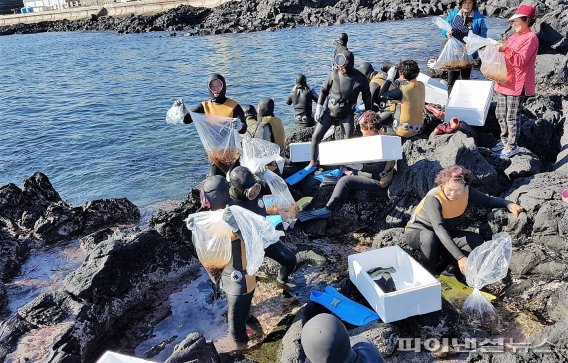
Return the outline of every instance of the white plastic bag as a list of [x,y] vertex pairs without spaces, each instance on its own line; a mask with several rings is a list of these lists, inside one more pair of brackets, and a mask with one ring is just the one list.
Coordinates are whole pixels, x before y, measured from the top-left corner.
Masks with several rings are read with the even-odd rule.
[[247,137],[242,138],[242,153],[240,161],[240,165],[247,167],[251,172],[256,173],[258,172],[260,168],[276,160],[280,155],[280,148],[277,144],[261,139]]
[[435,16],[437,17],[432,18],[433,23],[438,27],[443,30],[447,32],[451,32],[452,31],[452,27],[444,18],[440,16]]
[[182,124],[185,116],[188,112],[184,105],[183,100],[176,100],[174,103],[167,112],[166,117],[166,123],[171,124]]
[[231,239],[232,229],[223,219],[224,210],[209,211],[190,214],[185,221],[188,229],[192,232],[192,237],[198,258],[205,268],[214,283],[218,283],[221,277],[221,273],[230,261],[231,257]]
[[244,243],[247,257],[247,265],[246,269],[248,275],[254,275],[257,271],[262,263],[264,256],[264,249],[278,241],[280,237],[285,234],[281,231],[277,231],[271,223],[265,218],[257,214],[238,206],[230,206],[229,208],[237,224]]
[[507,83],[507,71],[504,54],[498,51],[495,46],[498,42],[490,38],[484,38],[477,35],[470,31],[465,39],[466,41],[466,47],[469,54],[473,54],[475,51],[479,51],[479,56],[482,62],[480,69],[486,78],[493,80],[499,83]]
[[468,285],[473,288],[473,293],[464,301],[462,312],[467,312],[473,319],[484,320],[494,315],[494,308],[490,301],[481,293],[480,289],[489,284],[497,282],[506,277],[511,258],[512,248],[511,237],[506,233],[497,233],[492,239],[475,248],[468,256],[465,276]]
[[229,171],[239,158],[241,150],[239,135],[232,125],[234,119],[220,116],[206,115],[189,111],[203,145],[207,153],[210,162],[218,167],[225,173]]
[[276,174],[269,170],[266,170],[261,177],[268,185],[274,198],[276,199],[276,205],[278,209],[278,212],[282,218],[283,226],[285,230],[289,227],[294,224],[298,212],[298,208],[284,180]]

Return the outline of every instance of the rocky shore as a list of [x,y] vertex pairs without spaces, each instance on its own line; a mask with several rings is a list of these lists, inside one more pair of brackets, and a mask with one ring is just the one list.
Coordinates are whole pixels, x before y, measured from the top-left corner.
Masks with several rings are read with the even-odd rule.
[[[508,278],[489,287],[502,322],[488,329],[470,324],[453,305],[445,302],[441,311],[389,324],[377,323],[348,331],[374,341],[388,361],[461,360],[471,362],[560,362],[568,360],[568,319],[568,205],[560,199],[560,192],[568,187],[568,114],[566,18],[568,14],[566,1],[552,0],[540,6],[540,17],[535,27],[542,45],[537,60],[537,96],[530,98],[523,114],[520,144],[522,151],[507,162],[495,157],[488,148],[496,141],[498,130],[492,105],[485,127],[474,128],[463,125],[455,134],[435,136],[430,133],[441,120],[429,117],[424,134],[403,143],[403,156],[388,192],[377,195],[359,192],[356,203],[345,203],[331,219],[298,225],[287,234],[286,242],[296,253],[300,264],[297,277],[311,276],[297,292],[331,283],[356,301],[364,301],[347,279],[347,254],[397,244],[419,259],[403,238],[403,228],[421,197],[433,186],[433,177],[441,168],[458,163],[473,170],[474,186],[490,194],[501,196],[521,205],[527,210],[516,218],[502,210],[481,210],[469,215],[464,227],[481,233],[488,240],[494,233],[506,231],[513,237],[513,254]],[[93,362],[108,348],[129,354],[171,310],[168,299],[172,291],[178,290],[197,277],[199,264],[183,219],[199,207],[198,191],[191,188],[185,200],[172,210],[159,211],[147,225],[140,225],[140,210],[127,199],[95,200],[76,207],[65,202],[44,174],[38,172],[22,182],[21,188],[11,183],[0,188],[0,361]],[[374,21],[440,14],[450,6],[450,2],[379,2],[246,1],[227,4],[212,10],[183,7],[153,17],[118,19],[99,18],[91,21],[16,27],[9,33],[63,30],[110,30],[128,32],[156,30],[180,31],[194,29],[200,34],[276,29],[301,25],[322,25],[353,21]],[[276,301],[281,312],[275,316],[266,337],[245,354],[221,354],[196,331],[184,331],[185,337],[166,362],[306,362],[298,337],[304,323],[323,308],[295,296],[281,302],[282,292],[268,279],[262,279],[255,297]],[[7,288],[32,253],[42,253],[48,247],[65,246],[79,239],[84,261],[61,281],[61,285],[45,291],[12,313],[7,310],[10,300]],[[484,340],[487,351],[461,352],[450,349],[400,349],[399,340],[406,338],[436,339],[447,338]],[[312,194],[315,209],[324,205],[333,187],[321,186],[309,177],[290,190],[295,198]],[[527,340],[533,348],[502,352],[490,352],[495,337],[515,337],[517,343]],[[489,15],[508,16],[520,1],[491,0],[479,6]],[[294,129],[289,133],[287,143],[310,140],[310,129]],[[260,270],[269,275],[276,267],[268,259]],[[120,24],[122,28],[94,28],[101,24]],[[292,173],[300,167],[288,163],[286,173]],[[262,303],[255,299],[252,310],[260,309]],[[152,28],[159,18],[163,27]]]

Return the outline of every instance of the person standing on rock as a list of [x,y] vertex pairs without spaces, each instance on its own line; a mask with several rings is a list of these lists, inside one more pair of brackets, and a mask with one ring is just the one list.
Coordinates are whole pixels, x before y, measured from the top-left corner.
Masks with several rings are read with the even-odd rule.
[[285,148],[285,140],[286,136],[282,120],[274,115],[274,101],[270,98],[264,98],[259,101],[257,109],[258,110],[258,114],[257,118],[258,122],[264,122],[270,125],[272,134],[272,138],[270,141],[276,144],[280,147],[281,153]]
[[525,97],[534,95],[536,78],[535,73],[535,65],[539,44],[538,38],[530,28],[535,22],[535,8],[528,5],[521,5],[509,20],[514,22],[513,26],[515,33],[504,42],[497,45],[499,52],[504,52],[507,71],[507,82],[503,84],[496,83],[494,89],[497,94],[497,105],[495,113],[501,129],[500,140],[491,150],[499,153],[500,158],[509,158],[518,152],[517,145],[520,132],[521,114]]
[[306,322],[301,331],[301,344],[304,352],[311,363],[385,363],[379,351],[369,340],[362,338],[350,338],[346,329],[342,322],[333,315],[326,313],[322,313],[317,315]]
[[[316,106],[315,119],[318,123],[312,137],[311,146],[311,165],[317,165],[319,154],[319,144],[330,127],[340,125],[343,138],[352,138],[354,130],[354,110],[359,94],[361,94],[366,110],[371,110],[371,96],[368,82],[364,74],[354,68],[354,54],[347,50],[338,53],[335,58],[335,64],[338,68],[331,71],[326,80],[322,86],[320,95]],[[327,108],[324,112],[324,102],[328,97]]]
[[[230,173],[230,186],[229,193],[231,200],[229,205],[236,205],[255,213],[265,217],[267,215],[261,194],[261,185],[252,172],[247,168],[243,166],[237,166]],[[265,256],[272,259],[281,265],[276,280],[279,285],[287,285],[289,277],[295,270],[297,262],[295,254],[281,240],[265,248]]]
[[295,115],[294,118],[296,126],[303,127],[312,127],[315,123],[312,113],[312,105],[313,101],[317,101],[319,96],[316,91],[308,86],[305,75],[299,74],[296,79],[296,84],[292,89],[287,99],[286,103],[293,106]]
[[[408,138],[418,135],[423,130],[424,118],[423,112],[425,103],[425,86],[423,82],[417,80],[420,70],[417,63],[413,60],[406,60],[401,62],[398,67],[391,67],[387,73],[387,79],[381,88],[379,95],[382,99],[396,101],[397,105],[393,116],[393,129],[396,135]],[[399,78],[399,87],[391,91],[389,91],[398,71]],[[389,111],[381,113],[381,117],[384,121],[390,117]]]
[[439,273],[446,265],[441,256],[450,254],[455,261],[449,265],[446,271],[453,274],[460,272],[464,275],[467,261],[467,255],[476,247],[485,242],[479,234],[473,232],[457,230],[456,227],[462,222],[461,218],[469,206],[474,205],[485,208],[506,208],[516,216],[523,211],[522,207],[508,200],[487,195],[469,186],[472,178],[471,171],[459,165],[455,165],[441,170],[436,177],[435,182],[438,186],[429,191],[415,209],[405,229],[405,238],[408,245],[422,253],[426,260],[428,270],[434,274]]
[[[459,7],[451,11],[446,18],[446,21],[452,26],[452,30],[449,32],[442,30],[443,36],[449,38],[453,37],[465,44],[464,38],[467,36],[469,31],[471,31],[475,34],[482,37],[487,37],[487,29],[485,17],[477,11],[477,0],[459,0]],[[448,70],[448,93],[450,93],[456,80],[460,79],[465,80],[469,80],[470,79],[472,67],[470,66],[460,70]],[[472,58],[477,59],[477,53],[474,53]]]
[[[381,162],[353,165],[348,165],[349,169],[349,173],[341,177],[335,186],[331,197],[325,207],[309,211],[303,211],[298,214],[298,217],[302,223],[314,219],[322,219],[331,217],[333,211],[348,197],[354,192],[364,190],[377,193],[388,188],[393,178],[395,163],[394,161]],[[374,111],[367,111],[361,115],[358,121],[363,137],[370,136],[381,135],[385,133],[381,129],[382,123],[381,118]]]
[[[226,82],[224,77],[218,73],[214,73],[209,76],[208,83],[208,87],[211,99],[201,102],[192,109],[192,112],[208,115],[220,116],[234,118],[233,127],[241,134],[246,133],[247,127],[243,110],[237,102],[231,99],[226,97]],[[210,164],[210,175],[220,175],[224,176],[225,174],[220,168],[213,164]],[[185,115],[183,121],[186,125],[193,122],[190,114],[184,106],[183,108]],[[174,106],[184,105],[183,99],[179,99],[174,102]]]
[[256,276],[251,276],[246,273],[247,259],[245,245],[235,220],[230,211],[227,207],[231,200],[229,193],[229,184],[224,177],[216,175],[206,178],[200,191],[200,199],[202,208],[208,208],[213,211],[225,208],[226,212],[223,216],[223,220],[229,224],[233,230],[231,241],[231,258],[229,264],[223,269],[220,279],[220,287],[226,294],[228,309],[227,315],[229,335],[238,348],[245,347],[249,339],[247,332],[247,325],[260,329],[260,323],[250,313],[253,295],[256,287]]

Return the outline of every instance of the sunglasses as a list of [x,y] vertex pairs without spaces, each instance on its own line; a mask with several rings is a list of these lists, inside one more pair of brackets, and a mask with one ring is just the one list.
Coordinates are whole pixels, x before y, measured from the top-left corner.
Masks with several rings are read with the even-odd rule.
[[259,195],[261,190],[261,186],[259,183],[255,183],[252,187],[249,188],[244,191],[244,195],[246,198],[250,200],[254,200]]

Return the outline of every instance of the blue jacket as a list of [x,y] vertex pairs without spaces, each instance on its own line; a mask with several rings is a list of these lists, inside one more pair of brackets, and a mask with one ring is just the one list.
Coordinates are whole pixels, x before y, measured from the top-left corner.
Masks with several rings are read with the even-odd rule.
[[[473,24],[472,29],[473,33],[482,37],[487,37],[487,28],[485,18],[482,14],[477,11],[473,11]],[[460,10],[458,7],[449,13],[445,20],[452,26],[454,19]],[[446,31],[442,30],[442,35],[447,38]]]

